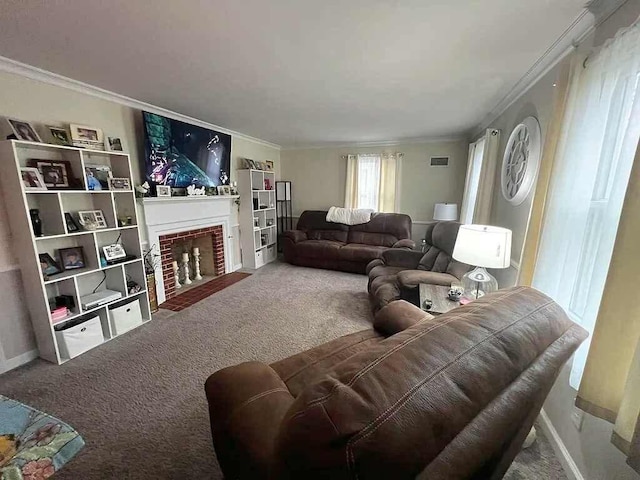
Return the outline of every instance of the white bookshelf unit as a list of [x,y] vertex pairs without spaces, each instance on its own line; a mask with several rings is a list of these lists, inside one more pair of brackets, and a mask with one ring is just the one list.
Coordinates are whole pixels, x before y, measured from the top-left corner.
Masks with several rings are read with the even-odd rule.
[[[4,165],[1,177],[3,194],[9,218],[16,254],[20,264],[25,296],[36,338],[40,357],[54,363],[61,364],[69,360],[58,344],[54,328],[85,318],[99,317],[104,343],[118,336],[110,318],[111,310],[138,299],[143,324],[151,319],[135,204],[134,190],[88,190],[84,172],[86,165],[109,165],[115,178],[127,178],[133,186],[130,157],[127,153],[101,151],[15,140],[0,141],[0,161]],[[75,177],[77,184],[63,189],[33,190],[25,188],[20,168],[33,166],[31,160],[67,161],[69,177]],[[46,277],[42,274],[39,255],[47,253],[57,261],[57,249],[83,246],[85,268],[69,270]],[[107,227],[95,230],[68,231],[64,213],[77,213],[83,210],[102,210]],[[95,291],[107,289],[122,292],[122,298],[95,308],[83,309],[80,298]],[[60,295],[73,296],[75,306],[65,318],[52,321],[50,303],[53,298]],[[108,265],[101,261],[102,247],[117,242],[123,246],[127,255],[135,257],[124,262]],[[35,236],[30,216],[30,209],[39,209],[43,235]],[[129,294],[127,284],[129,280],[139,284],[141,291]],[[131,217],[131,225],[120,226],[117,219]]]
[[[240,194],[240,214],[239,218],[243,267],[255,269],[275,260],[277,256],[277,236],[276,213],[275,172],[248,169],[238,171],[238,186]],[[267,190],[266,182],[271,187]]]

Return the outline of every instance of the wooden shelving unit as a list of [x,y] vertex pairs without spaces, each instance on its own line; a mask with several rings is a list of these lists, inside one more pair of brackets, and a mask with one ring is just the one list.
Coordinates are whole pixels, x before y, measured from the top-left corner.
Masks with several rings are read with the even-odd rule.
[[[99,316],[105,342],[116,337],[109,320],[109,308],[135,299],[139,300],[144,323],[151,319],[135,204],[135,193],[131,190],[88,190],[84,173],[86,165],[110,165],[114,177],[128,178],[133,185],[130,157],[127,153],[99,151],[24,141],[13,140],[0,142],[0,161],[3,165],[2,188],[17,256],[20,264],[25,295],[41,358],[60,365],[70,359],[62,356],[53,327],[87,316]],[[82,182],[72,189],[37,191],[26,189],[23,184],[20,168],[28,166],[32,159],[67,161],[75,178]],[[55,259],[57,249],[82,246],[85,257],[85,268],[70,270],[45,278],[42,273],[38,254],[48,253]],[[63,214],[85,210],[103,210],[107,227],[98,230],[69,232]],[[122,298],[96,308],[82,309],[80,298],[95,290],[100,291],[106,289],[122,292]],[[50,300],[59,295],[68,295],[74,297],[75,307],[66,318],[53,322],[50,313]],[[102,246],[120,242],[128,255],[136,257],[125,262],[105,266],[101,262]],[[29,213],[29,209],[39,209],[42,222],[42,236],[35,237]],[[127,280],[132,280],[142,287],[141,291],[128,295]],[[132,225],[118,226],[118,218],[131,217]]]
[[[242,263],[244,267],[256,269],[276,259],[277,255],[276,247],[277,241],[275,181],[275,172],[252,170],[238,170],[238,186],[240,193],[240,213],[239,217],[242,255]],[[265,188],[267,182],[271,189]]]

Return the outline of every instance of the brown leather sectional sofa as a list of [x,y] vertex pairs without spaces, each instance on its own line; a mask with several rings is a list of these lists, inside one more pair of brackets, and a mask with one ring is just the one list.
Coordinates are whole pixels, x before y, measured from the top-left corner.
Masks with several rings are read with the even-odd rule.
[[562,366],[586,337],[586,331],[569,320],[561,308],[542,293],[523,286],[496,292],[435,318],[404,301],[393,302],[379,311],[372,329],[352,334],[269,365],[253,361],[215,372],[206,382],[214,446],[225,478],[234,479],[443,479],[501,479],[518,452]]
[[389,248],[400,248],[411,249],[416,245],[411,239],[411,217],[403,214],[381,213],[374,214],[369,222],[365,224],[350,226],[326,221],[327,211],[305,211],[300,216],[296,230],[285,232],[281,240],[285,260],[289,263],[301,266],[330,269],[358,273],[366,273],[367,264]]

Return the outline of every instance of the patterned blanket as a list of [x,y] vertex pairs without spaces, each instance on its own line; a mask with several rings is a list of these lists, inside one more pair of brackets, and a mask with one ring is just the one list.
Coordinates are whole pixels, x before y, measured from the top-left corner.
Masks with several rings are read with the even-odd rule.
[[21,403],[0,395],[0,480],[43,480],[51,476],[82,449],[85,443],[81,436],[70,426],[55,418]]

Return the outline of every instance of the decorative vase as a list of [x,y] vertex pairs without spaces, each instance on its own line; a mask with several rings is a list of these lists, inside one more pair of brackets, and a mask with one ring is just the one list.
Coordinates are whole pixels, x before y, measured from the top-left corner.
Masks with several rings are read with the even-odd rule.
[[39,210],[37,209],[30,209],[30,216],[34,234],[37,238],[42,236],[42,221],[39,216]]
[[154,313],[158,311],[157,293],[156,290],[155,274],[151,273],[146,275],[146,281],[151,313]]

